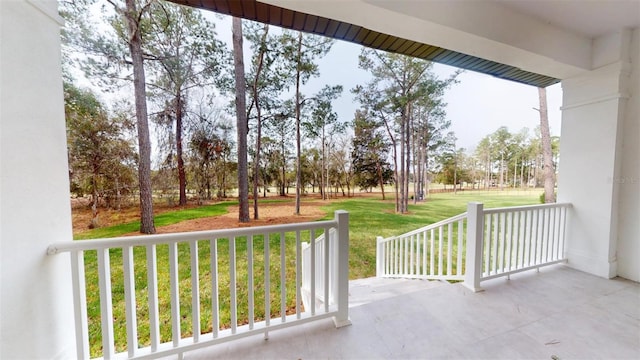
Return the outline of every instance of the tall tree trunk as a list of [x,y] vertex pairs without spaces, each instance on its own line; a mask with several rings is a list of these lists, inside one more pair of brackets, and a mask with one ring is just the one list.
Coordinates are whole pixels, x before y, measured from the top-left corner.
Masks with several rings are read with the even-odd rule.
[[384,181],[383,173],[382,168],[380,161],[377,161],[376,164],[376,168],[378,176],[380,188],[381,188],[382,196],[382,200],[385,200]]
[[140,194],[141,222],[140,233],[153,234],[156,230],[154,225],[153,212],[153,202],[151,182],[151,148],[148,123],[146,96],[145,74],[143,62],[142,43],[139,25],[139,14],[137,9],[135,0],[126,0],[126,8],[125,17],[127,24],[129,39],[129,47],[132,59],[137,128],[139,155],[139,164],[138,171]]
[[383,121],[388,135],[391,141],[391,146],[393,154],[394,170],[394,181],[395,203],[395,212],[400,212],[399,191],[399,179],[397,145],[397,141],[395,137],[387,119],[383,115]]
[[92,218],[90,222],[90,227],[91,229],[99,227],[98,214],[98,209],[97,211],[98,203],[98,183],[97,179],[98,175],[97,171],[94,167],[94,172],[92,178],[92,204],[91,208],[92,212]]
[[249,214],[248,197],[248,174],[247,151],[247,140],[248,126],[246,110],[246,85],[243,55],[243,42],[242,19],[234,17],[232,24],[232,33],[234,57],[235,87],[236,92],[235,101],[237,117],[237,128],[238,146],[237,150],[238,164],[238,186],[239,208],[239,221],[244,223],[250,220]]
[[187,204],[186,189],[186,176],[183,155],[182,133],[183,127],[183,108],[182,95],[180,91],[178,91],[175,98],[176,104],[176,140],[177,162],[178,167],[179,189],[179,205],[183,206]]
[[406,117],[406,137],[405,135],[406,143],[406,159],[405,172],[406,170],[405,178],[405,182],[404,187],[405,191],[403,209],[405,213],[408,212],[409,194],[409,189],[411,162],[411,132],[412,128],[411,103],[407,104]]
[[555,173],[553,163],[550,132],[548,119],[546,93],[546,88],[538,87],[540,107],[539,111],[540,115],[540,124],[542,148],[544,163],[544,179],[545,203],[551,203],[555,202],[555,195],[554,193],[555,181],[554,177]]
[[301,132],[300,126],[301,118],[301,96],[300,92],[301,74],[301,59],[302,43],[303,37],[302,32],[299,32],[297,52],[296,90],[296,102],[295,106],[296,126],[296,191],[295,212],[296,216],[300,214],[301,190]]
[[254,219],[259,220],[258,193],[258,187],[260,167],[261,137],[262,137],[261,133],[262,129],[261,108],[259,100],[259,94],[258,89],[260,76],[262,71],[264,60],[265,48],[266,48],[265,44],[269,29],[269,24],[264,24],[264,30],[261,41],[260,51],[258,57],[258,65],[256,71],[253,87],[253,95],[257,118],[256,121],[256,145],[254,161],[253,186],[253,197]]
[[400,196],[399,213],[404,213],[405,211],[404,205],[406,200],[404,198],[405,194],[405,168],[406,164],[405,159],[405,146],[406,138],[405,127],[406,119],[405,114],[401,114],[400,135],[400,167],[399,176]]
[[[322,154],[321,155],[321,160],[320,183],[320,189],[322,201],[327,199],[326,191],[325,172],[325,150],[326,152],[325,145],[325,128],[323,124],[322,128],[321,141],[322,142],[321,147]],[[327,179],[328,181],[328,176]]]
[[500,185],[500,189],[501,191],[504,190],[504,153],[501,154],[500,165],[500,179],[499,177]]
[[286,184],[286,164],[285,145],[285,141],[284,136],[281,141],[281,145],[282,165],[282,170],[281,168],[282,174],[282,179],[280,193],[281,196],[286,196],[285,190]]

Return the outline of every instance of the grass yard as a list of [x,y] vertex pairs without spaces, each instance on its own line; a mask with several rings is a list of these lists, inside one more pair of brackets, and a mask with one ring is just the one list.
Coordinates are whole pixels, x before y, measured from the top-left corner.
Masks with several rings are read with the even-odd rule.
[[[378,197],[359,197],[320,202],[306,198],[302,206],[317,206],[326,214],[325,219],[333,219],[335,210],[341,209],[350,212],[350,279],[375,276],[376,237],[398,235],[466,211],[467,203],[471,201],[484,202],[485,208],[533,204],[538,203],[540,191],[468,192],[434,194],[425,202],[409,206],[410,213],[405,215],[394,214],[394,200],[383,201]],[[100,316],[97,259],[96,251],[85,252],[85,264],[91,357],[101,356]],[[126,334],[122,255],[122,249],[110,250],[114,327],[117,351],[126,351]],[[149,338],[146,251],[144,247],[134,247],[134,259],[138,330],[140,346],[149,346]],[[162,342],[171,341],[169,263],[168,245],[158,245],[157,250],[158,287],[160,315],[160,333]],[[209,241],[199,241],[199,279],[201,295],[201,326],[203,334],[212,331],[212,298]],[[190,253],[188,244],[178,244],[180,299],[181,336],[191,336],[191,303]],[[214,218],[230,212],[237,212],[236,202],[225,202],[186,210],[170,211],[156,216],[156,226],[174,224],[198,218]],[[229,256],[229,239],[220,239],[218,243],[218,259],[220,310],[220,326],[224,329],[230,325]],[[247,238],[237,238],[236,243],[237,262],[238,324],[246,323],[248,318]],[[255,292],[255,317],[256,321],[264,318],[265,309],[264,300],[264,238],[254,236],[253,244],[255,282],[253,287]],[[281,281],[280,264],[280,235],[270,237],[270,277],[272,285],[270,296],[272,316],[281,313],[280,292]],[[292,234],[285,234],[284,242],[286,251],[286,303],[284,307],[287,313],[295,312],[295,240]],[[78,238],[86,239],[119,236],[137,231],[139,222],[131,222],[81,233]],[[303,238],[308,240],[309,234],[304,232]]]
[[[158,215],[154,216],[154,222],[156,227],[164,226],[178,223],[183,221],[221,215],[227,213],[230,206],[237,204],[237,201],[227,201],[211,205],[207,205],[200,207],[162,213]],[[140,220],[126,223],[94,229],[86,231],[74,236],[74,240],[80,240],[119,237],[123,235],[137,232],[140,228]]]

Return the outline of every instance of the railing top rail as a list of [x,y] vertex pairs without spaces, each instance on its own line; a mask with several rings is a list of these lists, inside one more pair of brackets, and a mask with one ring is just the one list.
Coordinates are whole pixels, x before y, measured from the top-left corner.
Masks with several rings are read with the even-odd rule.
[[140,246],[156,244],[164,244],[176,242],[182,242],[220,238],[240,237],[285,232],[323,228],[329,228],[337,226],[337,220],[326,220],[324,221],[306,222],[300,223],[227,229],[187,232],[151,235],[142,235],[89,240],[62,242],[51,244],[47,250],[47,254],[52,255],[57,253],[84,250],[95,250],[111,248],[119,248],[129,246]]
[[393,236],[388,238],[383,239],[379,242],[387,242],[396,239],[417,234],[422,232],[432,230],[430,229],[435,229],[439,227],[465,219],[467,217],[467,213],[465,212],[460,214],[440,221],[426,226],[397,236]]
[[491,214],[508,212],[521,211],[533,210],[551,208],[559,208],[564,207],[568,208],[572,207],[572,203],[550,203],[546,204],[542,204],[530,205],[507,207],[495,208],[488,208],[483,210],[484,214]]

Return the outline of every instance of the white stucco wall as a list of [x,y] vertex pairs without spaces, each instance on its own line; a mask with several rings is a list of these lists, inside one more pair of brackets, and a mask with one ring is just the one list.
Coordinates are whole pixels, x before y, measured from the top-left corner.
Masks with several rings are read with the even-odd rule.
[[[626,115],[627,109],[635,107],[629,85],[631,64],[628,57],[632,31],[622,31],[595,40],[594,52],[601,51],[605,54],[593,53],[594,65],[599,67],[594,70],[563,81],[564,90],[561,147],[562,161],[558,194],[559,201],[573,202],[574,208],[570,217],[567,254],[570,266],[604,277],[613,277],[619,274],[620,256],[619,243],[628,247],[638,236],[636,219],[629,223],[632,218],[637,218],[637,198],[638,186],[625,180],[625,173],[633,174],[637,169],[637,133],[632,132],[638,118],[631,119],[632,114]],[[628,254],[622,261],[623,268],[638,260],[631,260]],[[620,202],[625,196],[625,203]]]
[[65,128],[60,59],[60,26],[56,1],[0,1],[1,38],[0,43],[0,236],[0,359],[75,358],[75,349],[69,259],[67,255],[47,257],[46,248],[50,243],[71,240],[72,236],[69,200]]
[[618,263],[618,275],[636,281],[640,281],[640,219],[638,215],[640,211],[640,29],[636,28],[630,36],[628,90],[629,98],[624,109],[624,115],[622,145],[621,173],[619,180],[619,202],[618,243],[617,253]]

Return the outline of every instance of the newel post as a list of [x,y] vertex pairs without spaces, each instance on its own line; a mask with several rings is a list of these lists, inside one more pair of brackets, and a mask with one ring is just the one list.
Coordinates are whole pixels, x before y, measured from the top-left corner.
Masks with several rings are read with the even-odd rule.
[[383,237],[379,236],[376,239],[376,244],[377,248],[376,255],[376,277],[382,277],[384,273],[384,258],[385,260],[384,247],[382,241],[383,241]]
[[351,324],[348,314],[349,266],[349,213],[343,210],[339,210],[335,212],[335,219],[338,225],[337,228],[338,241],[337,242],[338,250],[337,269],[338,273],[337,280],[338,284],[337,297],[338,313],[333,319],[336,327],[343,327]]
[[484,221],[483,203],[469,202],[467,209],[467,224],[466,263],[465,276],[463,285],[471,290],[475,292],[481,291],[480,284],[480,279],[482,272],[482,264]]

